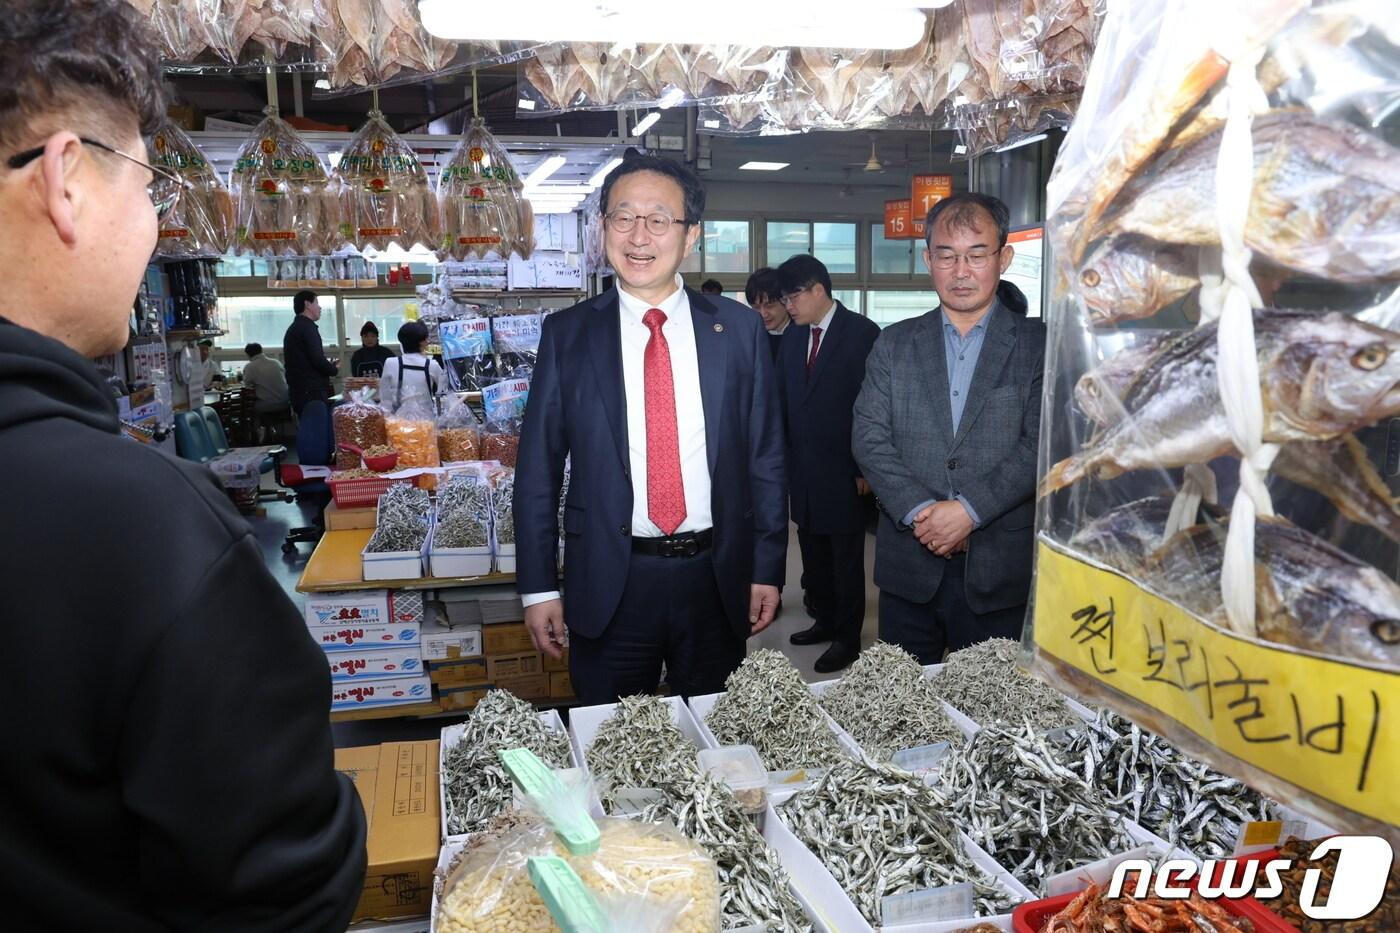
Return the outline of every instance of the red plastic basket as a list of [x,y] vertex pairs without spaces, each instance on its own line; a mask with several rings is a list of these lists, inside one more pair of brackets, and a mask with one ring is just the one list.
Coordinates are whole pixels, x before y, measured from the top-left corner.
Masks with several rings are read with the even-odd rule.
[[328,480],[334,502],[339,509],[372,507],[377,505],[379,497],[393,485],[401,483],[413,484],[413,478],[397,478],[362,477],[348,479]]
[[[1013,915],[1013,926],[1016,933],[1039,933],[1044,923],[1067,906],[1082,890],[1054,897],[1025,903],[1015,908]],[[1251,898],[1221,899],[1214,901],[1233,916],[1246,918],[1252,922],[1256,933],[1298,933],[1295,928]]]

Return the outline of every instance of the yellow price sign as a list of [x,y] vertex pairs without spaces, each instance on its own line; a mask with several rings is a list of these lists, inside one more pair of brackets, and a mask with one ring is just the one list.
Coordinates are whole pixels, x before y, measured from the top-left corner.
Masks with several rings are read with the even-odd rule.
[[1231,756],[1345,808],[1392,825],[1400,825],[1400,793],[1396,792],[1400,763],[1400,674],[1307,655],[1223,632],[1116,573],[1086,563],[1041,540],[1036,575],[1034,638],[1040,650],[1104,685],[1156,709]]

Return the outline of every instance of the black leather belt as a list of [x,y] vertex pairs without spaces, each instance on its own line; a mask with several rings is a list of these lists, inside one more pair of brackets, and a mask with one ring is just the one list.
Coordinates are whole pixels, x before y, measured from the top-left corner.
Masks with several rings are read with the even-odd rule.
[[632,537],[632,552],[645,555],[670,558],[695,556],[710,548],[713,541],[713,532],[711,528],[702,531],[681,534],[665,537]]

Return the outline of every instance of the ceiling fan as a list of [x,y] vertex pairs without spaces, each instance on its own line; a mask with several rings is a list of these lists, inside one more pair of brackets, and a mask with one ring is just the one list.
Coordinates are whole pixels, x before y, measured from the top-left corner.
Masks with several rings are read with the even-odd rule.
[[908,155],[908,145],[906,141],[905,159],[901,161],[882,161],[878,154],[875,134],[870,134],[870,157],[864,162],[845,163],[848,167],[858,168],[867,173],[883,173],[889,168],[899,168],[906,167],[911,164]]

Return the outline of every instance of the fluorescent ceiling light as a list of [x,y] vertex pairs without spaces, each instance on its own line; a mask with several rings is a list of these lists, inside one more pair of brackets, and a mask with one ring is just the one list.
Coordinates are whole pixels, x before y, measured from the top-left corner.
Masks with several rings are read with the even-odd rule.
[[719,120],[707,119],[703,121],[704,128],[715,129],[719,128],[721,124]]
[[759,161],[749,161],[739,166],[739,170],[764,171],[777,171],[788,167],[791,163],[783,162]]
[[732,44],[734,23],[743,23],[746,46],[884,49],[907,49],[919,42],[925,33],[926,13],[919,7],[930,5],[930,0],[885,0],[864,4],[858,17],[851,16],[849,4],[841,0],[818,0],[754,3],[744,0],[722,0],[660,9],[646,0],[536,0],[532,3],[470,4],[457,0],[419,0],[420,21],[431,35],[450,40],[500,41],[521,40],[621,43]]
[[674,87],[669,90],[658,100],[657,104],[660,109],[668,109],[682,103],[687,98],[684,90],[678,87]]
[[635,125],[631,128],[631,135],[634,137],[642,135],[660,119],[661,115],[660,111],[653,111],[643,118]]
[[1046,133],[1039,134],[1015,141],[996,149],[995,152],[1005,152],[1046,139]]
[[541,183],[566,163],[567,159],[562,155],[554,155],[549,157],[529,173],[522,183],[527,188]]
[[433,252],[422,246],[416,246],[412,249],[407,251],[396,245],[392,245],[388,250],[381,251],[374,247],[369,247],[364,250],[363,255],[365,259],[371,262],[398,265],[405,263],[431,265],[438,265],[438,260]]
[[329,80],[325,78],[315,80],[315,88],[323,90],[330,90],[331,86]]
[[569,184],[559,184],[555,185],[543,185],[525,188],[527,196],[540,196],[544,197],[557,196],[571,196],[585,197],[595,190],[593,186],[588,184],[573,185]]
[[542,204],[531,201],[533,211],[536,215],[551,214],[571,214],[576,212],[576,205],[558,204]]
[[595,188],[599,187],[608,175],[623,162],[622,157],[615,157],[607,162],[594,173],[588,180],[588,185]]
[[517,102],[518,109],[529,111],[536,109],[536,102],[530,99],[520,98]]

